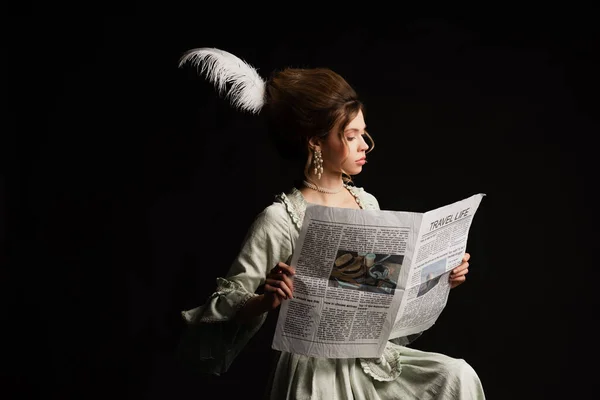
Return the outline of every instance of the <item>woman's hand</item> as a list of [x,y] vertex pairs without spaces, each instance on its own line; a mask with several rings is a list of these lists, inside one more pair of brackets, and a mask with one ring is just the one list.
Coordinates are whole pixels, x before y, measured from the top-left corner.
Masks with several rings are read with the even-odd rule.
[[454,288],[458,286],[466,281],[466,274],[468,273],[468,269],[469,265],[468,261],[470,258],[470,253],[465,253],[462,260],[461,264],[453,269],[449,277],[450,287]]
[[282,300],[290,299],[293,298],[293,282],[292,277],[295,273],[294,268],[280,261],[268,274],[264,288],[264,304],[268,311],[272,310],[280,306]]
[[261,295],[251,297],[236,314],[235,318],[241,323],[245,323],[250,321],[258,316],[277,308],[283,300],[293,297],[293,282],[291,276],[295,273],[294,268],[289,266],[284,263],[280,262],[268,273],[263,292]]

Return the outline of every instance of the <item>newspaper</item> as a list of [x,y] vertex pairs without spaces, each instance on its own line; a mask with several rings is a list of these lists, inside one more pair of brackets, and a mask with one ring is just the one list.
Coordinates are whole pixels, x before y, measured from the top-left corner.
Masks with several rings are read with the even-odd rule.
[[281,304],[272,347],[277,350],[317,357],[339,358],[380,357],[388,340],[425,331],[433,325],[445,307],[450,290],[449,279],[450,271],[460,264],[465,252],[469,229],[484,194],[480,193],[460,201],[424,213],[384,210],[360,210],[328,207],[312,204],[307,207],[302,227],[290,264],[295,267],[293,298]]

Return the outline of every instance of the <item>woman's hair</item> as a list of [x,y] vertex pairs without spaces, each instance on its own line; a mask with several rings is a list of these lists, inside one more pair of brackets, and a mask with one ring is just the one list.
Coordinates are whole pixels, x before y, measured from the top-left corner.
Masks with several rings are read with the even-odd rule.
[[[338,134],[345,143],[344,128],[356,117],[360,110],[365,114],[365,108],[354,90],[345,79],[335,72],[326,68],[303,69],[299,68],[287,68],[280,71],[275,71],[266,82],[265,93],[265,102],[262,112],[265,116],[270,137],[283,158],[304,163],[304,173],[306,177],[313,156],[309,150],[309,140],[314,137],[325,138],[329,133]],[[369,151],[373,150],[374,142],[370,135],[364,132],[371,144]],[[347,183],[351,178],[344,173],[344,179]]]
[[[238,57],[224,50],[213,48],[198,48],[187,51],[180,60],[180,65],[190,62],[213,83],[221,94],[225,93],[234,107],[252,113],[259,114],[265,118],[269,135],[282,157],[289,160],[303,162],[305,178],[312,159],[312,154],[309,150],[309,141],[314,137],[325,138],[329,133],[337,134],[347,144],[343,131],[361,110],[365,115],[365,107],[358,99],[357,93],[340,75],[327,68],[288,68],[273,72],[266,81],[255,68]],[[370,135],[364,132],[371,144],[368,152],[374,148],[374,143]],[[344,181],[351,181],[350,176],[342,171]]]

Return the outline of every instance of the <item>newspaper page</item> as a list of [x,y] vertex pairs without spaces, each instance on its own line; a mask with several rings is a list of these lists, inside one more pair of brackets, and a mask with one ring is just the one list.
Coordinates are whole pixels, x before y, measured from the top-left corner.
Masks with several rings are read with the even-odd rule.
[[468,233],[476,211],[485,194],[481,193],[452,204],[424,213],[416,242],[415,250],[409,254],[406,260],[407,266],[404,270],[406,274],[403,280],[405,290],[390,339],[426,331],[433,325],[446,305],[450,290],[449,277],[451,270],[460,264],[466,251]]
[[[464,253],[468,228],[482,195],[477,195],[454,204],[425,213],[379,210],[360,210],[328,207],[311,204],[307,207],[302,227],[290,264],[295,266],[294,297],[281,305],[272,347],[277,350],[318,357],[338,358],[357,357],[373,358],[381,355],[389,338],[419,332],[431,326],[445,305],[449,285],[443,283],[442,275],[458,264]],[[454,225],[454,230],[444,233],[442,228]],[[458,214],[446,215],[456,210]],[[434,297],[439,292],[440,299]]]

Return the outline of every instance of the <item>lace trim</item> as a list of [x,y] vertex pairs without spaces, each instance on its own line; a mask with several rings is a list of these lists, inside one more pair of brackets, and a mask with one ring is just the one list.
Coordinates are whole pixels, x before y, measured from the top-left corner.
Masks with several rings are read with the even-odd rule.
[[[198,308],[191,311],[182,311],[181,314],[183,318],[189,321],[193,320],[195,315],[202,315],[205,309],[211,302],[215,298],[234,292],[240,296],[240,300],[236,303],[235,308],[236,312],[245,306],[248,300],[258,295],[255,293],[249,293],[238,283],[219,277],[217,280],[217,290],[211,294],[209,298],[201,308]],[[201,316],[198,321],[206,323],[222,322],[230,319],[230,318],[207,316]]]
[[[299,230],[301,229],[307,204],[299,189],[293,188],[289,195],[281,193],[275,196],[276,199],[284,204],[288,213],[294,224]],[[357,203],[361,209],[370,209],[375,208],[372,203],[365,201],[362,195],[364,193],[363,189],[348,185],[344,185],[354,197]]]
[[360,193],[359,189],[353,186],[348,185],[344,185],[353,196],[354,196],[356,201],[359,206],[363,209],[365,208],[363,203],[362,202],[360,197]]
[[357,200],[357,203],[364,209],[379,209],[373,201],[374,197],[366,192],[365,192],[364,188],[360,187],[350,186],[348,184],[347,189],[354,195]]
[[217,280],[217,288],[215,292],[212,296],[214,297],[218,295],[227,294],[231,292],[238,291],[246,291],[239,283],[219,277],[215,280]]
[[[288,196],[284,193],[280,194],[276,195],[276,199],[284,203],[287,211],[294,224],[299,230],[301,229],[305,211],[307,205],[303,203],[303,199],[297,199],[294,201]],[[300,194],[300,192],[294,189],[292,196]]]
[[394,348],[395,346],[388,342],[383,354],[380,358],[360,358],[361,365],[365,373],[369,375],[374,379],[382,382],[395,380],[400,374],[402,370],[400,359],[400,353],[398,349]]
[[239,283],[230,281],[226,279],[222,278],[217,278],[217,292],[212,296],[220,295],[224,295],[228,294],[232,292],[236,292],[242,296],[241,300],[237,303],[236,307],[236,311],[244,307],[248,300],[258,295],[259,294],[247,292]]

